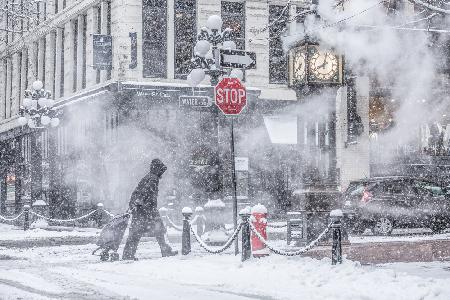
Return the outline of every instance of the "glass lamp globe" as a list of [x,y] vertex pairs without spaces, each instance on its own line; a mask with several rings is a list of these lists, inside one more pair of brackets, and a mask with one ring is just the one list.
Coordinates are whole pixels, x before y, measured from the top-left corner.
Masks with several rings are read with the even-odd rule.
[[51,120],[51,118],[45,115],[42,115],[40,121],[41,119],[41,124],[45,126],[49,124],[50,124]]
[[191,81],[192,81],[198,85],[200,82],[204,80],[205,76],[205,71],[203,69],[197,68],[195,69],[193,69],[190,73]]
[[222,48],[228,50],[235,50],[236,48],[236,43],[233,41],[224,41],[222,45]]
[[48,106],[47,105],[47,98],[43,97],[41,98],[39,98],[38,101],[39,106],[44,107]]
[[194,87],[195,87],[199,84],[195,82],[192,80],[191,74],[190,73],[187,77],[187,81],[189,85],[189,86]]
[[43,84],[42,81],[38,80],[37,80],[33,82],[32,87],[35,90],[41,90],[43,88]]
[[32,118],[28,119],[27,123],[30,128],[35,128],[36,126],[34,119],[30,119]]
[[55,117],[56,118],[52,118],[50,122],[50,123],[52,127],[56,127],[58,126],[60,122],[59,118]]
[[198,40],[195,46],[195,50],[196,52],[199,56],[203,57],[207,54],[210,49],[210,44],[208,41],[204,40]]
[[28,119],[26,117],[22,116],[18,118],[18,123],[20,126],[24,126],[28,123]]
[[230,73],[230,76],[228,77],[235,78],[239,78],[237,79],[242,80],[244,76],[243,71],[239,69],[232,69]]
[[25,108],[29,108],[32,104],[32,99],[30,98],[24,98],[23,101],[23,105]]
[[54,106],[55,102],[53,99],[47,99],[47,104],[46,102],[47,107],[48,107],[50,108]]
[[207,27],[212,30],[221,30],[223,22],[222,21],[221,17],[217,15],[212,15],[208,18],[207,23]]

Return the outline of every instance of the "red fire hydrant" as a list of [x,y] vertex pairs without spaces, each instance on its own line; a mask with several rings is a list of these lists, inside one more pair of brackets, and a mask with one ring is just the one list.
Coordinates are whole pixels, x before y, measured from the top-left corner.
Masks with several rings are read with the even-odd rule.
[[[267,208],[263,205],[259,204],[254,206],[251,210],[251,216],[250,220],[256,230],[263,239],[267,241],[267,233],[266,229],[267,225]],[[269,250],[256,234],[252,232],[251,239],[252,253],[254,257],[260,257],[269,255]]]

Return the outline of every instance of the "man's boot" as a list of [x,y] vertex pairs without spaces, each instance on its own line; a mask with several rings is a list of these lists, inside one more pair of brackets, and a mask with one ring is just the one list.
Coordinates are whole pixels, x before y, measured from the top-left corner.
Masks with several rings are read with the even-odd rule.
[[161,247],[161,251],[162,257],[167,257],[174,256],[178,255],[178,251],[176,250],[172,250],[172,248],[168,245],[164,246],[166,247]]
[[165,257],[174,256],[178,254],[178,251],[172,249],[165,239],[165,238],[164,234],[163,236],[157,236],[156,238],[161,250],[162,257]]

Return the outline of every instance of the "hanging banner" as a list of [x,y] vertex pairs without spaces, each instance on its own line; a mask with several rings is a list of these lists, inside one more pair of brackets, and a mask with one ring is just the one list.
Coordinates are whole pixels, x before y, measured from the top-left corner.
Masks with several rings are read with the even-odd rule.
[[101,70],[108,70],[112,69],[112,35],[107,35],[93,34],[93,65],[94,69]]
[[135,32],[131,32],[130,31],[129,36],[131,40],[131,51],[129,68],[131,69],[135,69],[137,66],[137,33]]

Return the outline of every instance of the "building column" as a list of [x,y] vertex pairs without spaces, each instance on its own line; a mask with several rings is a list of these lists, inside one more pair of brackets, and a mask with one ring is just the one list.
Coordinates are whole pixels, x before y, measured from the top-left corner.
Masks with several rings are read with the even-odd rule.
[[51,18],[54,14],[56,14],[55,10],[56,4],[55,6],[55,1],[59,1],[57,0],[52,0],[50,1],[46,1],[46,8],[47,18]]
[[1,63],[0,68],[1,72],[0,73],[0,120],[4,119],[5,112],[4,109],[6,101],[6,93],[5,93],[7,85],[7,70],[5,62],[5,59],[1,59],[0,62]]
[[[23,99],[25,92],[25,91],[27,88],[28,82],[28,78],[27,71],[26,71],[28,67],[27,62],[28,64],[28,48],[24,48],[22,51],[22,56],[21,71],[21,76],[20,95],[20,99]],[[22,101],[20,101],[19,106],[21,105]]]
[[7,70],[6,74],[7,78],[6,79],[6,84],[5,103],[4,109],[5,115],[5,119],[9,119],[11,112],[11,104],[10,106],[11,101],[10,100],[12,96],[11,86],[12,80],[12,59],[9,57],[7,57]]
[[56,30],[56,44],[55,49],[56,53],[55,66],[54,83],[55,89],[54,99],[57,99],[61,97],[61,81],[64,80],[64,75],[62,72],[62,65],[61,61],[62,57],[62,44],[63,40],[62,37],[64,30],[59,28],[57,29]]
[[[108,30],[108,22],[107,18],[108,14],[108,5],[107,1],[102,1],[101,4],[101,26],[100,31],[102,35],[106,35]],[[101,70],[100,81],[100,82],[104,82],[107,81],[107,74],[108,70]],[[113,42],[113,54],[114,52],[114,40]]]
[[77,36],[77,67],[76,65],[77,71],[77,90],[81,90],[83,85],[83,73],[84,67],[86,63],[84,60],[83,54],[84,48],[85,47],[83,39],[84,27],[85,15],[79,15],[77,25],[78,23]]
[[96,34],[98,31],[98,26],[97,22],[98,16],[98,10],[95,6],[88,9],[87,14],[87,23],[86,21],[87,26],[86,49],[86,87],[88,88],[96,84],[97,70],[93,68],[93,34]]
[[45,67],[45,38],[40,38],[38,42],[38,63],[37,78],[44,83],[44,87],[45,85],[45,79],[44,75]]
[[55,33],[53,32],[48,33],[45,38],[46,39],[45,64],[45,89],[51,92],[53,97],[54,86],[55,84],[54,78],[55,74],[54,69],[55,41]]
[[73,28],[74,24],[71,20],[70,22],[66,23],[64,29],[64,96],[67,96],[73,93],[74,83],[73,77],[74,75],[74,38],[73,36],[74,32]]
[[38,50],[37,43],[31,43],[31,44],[28,48],[28,87],[26,88],[31,88],[32,83],[37,79],[37,75],[38,75],[36,67],[36,62],[38,54]]
[[55,0],[53,1],[58,1],[58,12],[60,12],[64,9],[63,2],[64,4],[64,0]]
[[18,112],[20,95],[20,63],[21,61],[19,53],[14,53],[12,56],[12,84],[11,99],[12,97],[11,106],[11,116],[15,116]]

